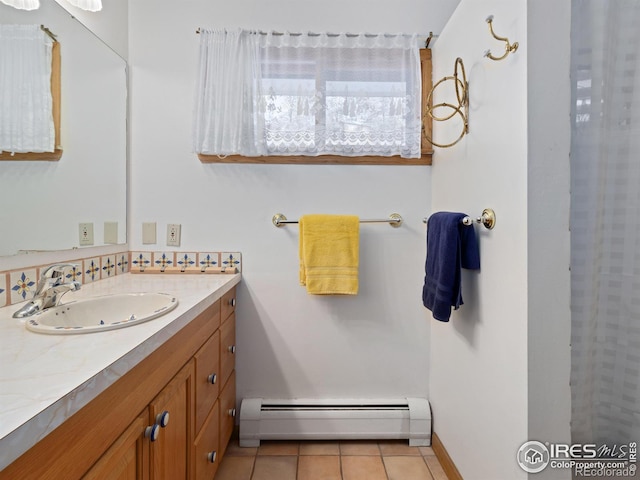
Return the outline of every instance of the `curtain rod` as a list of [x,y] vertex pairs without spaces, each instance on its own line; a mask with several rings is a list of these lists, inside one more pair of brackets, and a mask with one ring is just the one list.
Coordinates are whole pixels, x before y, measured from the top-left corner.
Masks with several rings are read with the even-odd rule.
[[[284,32],[272,31],[268,32],[259,30],[252,30],[251,33],[256,33],[262,35],[266,35],[270,34],[279,36],[287,34],[294,36],[300,36],[304,35],[315,36],[319,36],[323,33],[309,32]],[[370,37],[376,37],[381,35],[393,37],[400,36],[413,36],[410,34],[396,34],[382,33],[380,34],[364,33],[365,36]],[[438,37],[438,35],[434,35],[433,32],[430,32],[429,37],[426,44],[428,47],[428,42],[434,37]],[[356,37],[362,34],[346,33],[345,36]],[[325,33],[329,36],[337,36],[342,35],[337,33]],[[196,28],[196,34],[201,34],[202,28]]]

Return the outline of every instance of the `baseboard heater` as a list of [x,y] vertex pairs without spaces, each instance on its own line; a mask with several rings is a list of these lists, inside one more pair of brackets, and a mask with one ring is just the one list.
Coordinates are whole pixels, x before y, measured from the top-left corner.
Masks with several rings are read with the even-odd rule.
[[431,442],[431,413],[428,400],[423,398],[407,398],[378,400],[344,399],[329,400],[325,399],[280,399],[244,398],[241,403],[239,433],[239,444],[243,447],[258,447],[261,440],[305,440],[408,439],[410,446],[429,446]]

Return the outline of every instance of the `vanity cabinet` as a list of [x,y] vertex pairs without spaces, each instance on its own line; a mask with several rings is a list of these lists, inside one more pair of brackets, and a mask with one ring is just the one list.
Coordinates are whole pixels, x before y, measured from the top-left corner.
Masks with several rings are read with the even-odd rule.
[[115,480],[212,480],[224,453],[234,427],[235,403],[235,288],[233,288],[107,389],[1,472],[0,479],[43,480],[75,479],[90,480],[106,479]]

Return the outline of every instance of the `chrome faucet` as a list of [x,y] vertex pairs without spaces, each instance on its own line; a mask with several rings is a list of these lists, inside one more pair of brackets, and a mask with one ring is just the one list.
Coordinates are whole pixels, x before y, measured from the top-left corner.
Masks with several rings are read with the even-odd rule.
[[77,264],[54,264],[45,269],[39,280],[32,300],[28,302],[21,308],[13,314],[13,318],[22,318],[31,316],[38,312],[58,305],[62,296],[69,291],[76,291],[81,288],[81,284],[77,281],[65,282],[64,272],[65,268],[78,268]]

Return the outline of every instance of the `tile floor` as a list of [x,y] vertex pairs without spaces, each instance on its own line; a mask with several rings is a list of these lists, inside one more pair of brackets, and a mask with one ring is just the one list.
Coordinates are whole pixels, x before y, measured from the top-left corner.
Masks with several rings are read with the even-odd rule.
[[214,480],[448,480],[431,447],[410,447],[406,441],[262,441],[260,447],[254,448],[239,447],[237,437],[233,436]]

